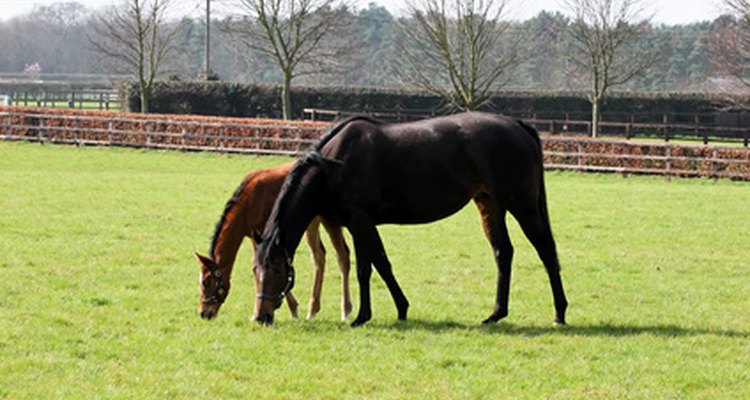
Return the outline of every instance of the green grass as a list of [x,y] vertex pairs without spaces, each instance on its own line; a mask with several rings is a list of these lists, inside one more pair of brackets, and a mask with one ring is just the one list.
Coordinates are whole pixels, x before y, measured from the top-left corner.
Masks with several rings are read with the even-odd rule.
[[[397,276],[412,304],[408,322],[396,322],[396,311],[380,278],[373,276],[373,321],[356,330],[339,321],[339,276],[330,255],[321,314],[314,321],[292,320],[283,309],[272,328],[261,327],[249,320],[254,300],[248,246],[241,249],[231,294],[217,319],[208,323],[198,318],[198,265],[192,252],[205,251],[222,208],[246,171],[280,163],[288,159],[54,146],[1,142],[0,153],[0,398],[209,398],[435,398],[477,399],[492,398],[746,398],[750,397],[750,247],[748,243],[750,187],[747,183],[559,173],[547,174],[549,202],[570,304],[567,327],[553,327],[552,298],[543,268],[514,221],[510,231],[516,248],[509,318],[488,328],[478,325],[492,311],[495,268],[473,205],[439,223],[420,226],[384,226],[380,230]],[[308,250],[302,246],[297,257],[297,297],[306,301],[311,278]]]

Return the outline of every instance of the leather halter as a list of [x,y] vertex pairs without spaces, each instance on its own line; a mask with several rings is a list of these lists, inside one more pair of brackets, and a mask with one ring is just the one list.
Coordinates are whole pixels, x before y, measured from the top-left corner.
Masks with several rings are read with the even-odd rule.
[[201,299],[201,303],[206,305],[219,304],[223,304],[228,294],[228,290],[225,286],[224,281],[221,279],[222,271],[217,269],[218,270],[213,271],[204,279],[202,281],[204,288],[208,287],[207,283],[211,280],[216,281],[215,288],[216,288],[213,295],[209,297]]
[[264,293],[260,293],[256,294],[256,298],[263,300],[275,300],[280,301],[293,289],[295,281],[295,272],[294,268],[290,264],[287,270],[287,281],[284,288],[279,295],[275,296]]

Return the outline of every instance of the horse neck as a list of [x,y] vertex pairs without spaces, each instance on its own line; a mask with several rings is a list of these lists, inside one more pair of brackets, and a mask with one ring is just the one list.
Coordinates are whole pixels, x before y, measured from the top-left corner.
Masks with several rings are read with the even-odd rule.
[[248,222],[250,217],[247,213],[251,210],[240,202],[237,202],[228,209],[222,217],[212,242],[211,257],[218,266],[227,273],[231,273],[240,246],[244,237],[249,236],[253,227]]
[[267,239],[271,239],[271,243],[280,243],[288,255],[293,257],[295,251],[304,233],[314,217],[318,214],[323,197],[324,182],[322,171],[317,168],[307,168],[305,183],[301,185],[290,184],[282,190],[271,213],[270,219],[263,236]]
[[228,272],[231,272],[240,246],[244,237],[244,233],[238,229],[239,223],[233,222],[225,223],[223,229],[220,231],[219,236],[215,246],[212,250],[211,256],[215,263],[222,269]]

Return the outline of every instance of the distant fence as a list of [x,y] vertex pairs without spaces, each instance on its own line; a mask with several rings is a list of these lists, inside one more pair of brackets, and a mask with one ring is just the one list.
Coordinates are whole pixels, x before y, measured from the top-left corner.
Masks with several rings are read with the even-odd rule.
[[120,110],[121,106],[118,92],[113,90],[89,90],[85,91],[48,91],[42,92],[20,91],[15,91],[11,93],[5,94],[8,98],[8,105],[12,105],[24,107],[40,107],[65,108],[91,110]]
[[[600,136],[629,139],[634,138],[649,138],[660,139],[666,142],[676,139],[699,142],[706,145],[710,142],[721,143],[741,143],[747,148],[750,141],[750,112],[723,113],[603,113],[603,121],[599,122]],[[587,136],[591,135],[591,122],[584,113],[542,112],[512,113],[507,115],[523,119],[541,132],[553,135],[557,134]],[[436,110],[417,110],[395,109],[391,110],[368,111],[364,113],[379,119],[390,121],[408,121],[437,115]],[[305,108],[304,113],[305,118],[314,121],[324,121],[363,113],[346,111]]]
[[102,112],[4,107],[0,107],[0,139],[44,143],[96,146],[108,146],[191,151],[215,151],[233,153],[295,155],[302,153],[326,131],[330,124],[324,123],[296,122],[265,119],[250,119]]
[[[158,116],[120,113],[70,112],[0,107],[0,139],[8,140],[79,145],[114,146],[191,151],[212,151],[238,153],[298,155],[306,151],[331,126],[327,123],[293,122],[274,120],[235,119],[189,116]],[[725,178],[750,181],[750,149],[742,147],[684,146],[669,144],[650,144],[556,136],[543,138],[546,168],[580,171],[613,172],[624,174],[656,174],[666,176]]]

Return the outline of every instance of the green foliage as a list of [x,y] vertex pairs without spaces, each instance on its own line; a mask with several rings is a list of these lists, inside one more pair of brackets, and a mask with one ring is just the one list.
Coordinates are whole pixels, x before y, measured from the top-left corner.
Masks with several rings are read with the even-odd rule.
[[[514,222],[509,225],[516,249],[509,318],[488,328],[478,325],[492,310],[496,269],[473,205],[439,223],[415,226],[382,226],[381,232],[395,272],[412,304],[409,321],[397,322],[394,306],[381,280],[373,275],[373,321],[355,330],[337,320],[340,277],[330,256],[321,313],[314,321],[292,320],[281,309],[275,326],[267,329],[249,321],[254,297],[248,248],[241,249],[229,298],[216,321],[206,322],[197,317],[198,265],[192,252],[206,250],[218,215],[246,171],[280,163],[288,159],[5,143],[0,145],[0,288],[0,398],[441,398],[745,398],[750,392],[748,295],[747,205],[750,199],[747,183],[559,173],[546,174],[550,210],[571,306],[568,327],[552,327],[552,299],[542,265]],[[297,257],[297,296],[305,302],[311,279],[309,253],[303,245]]]

